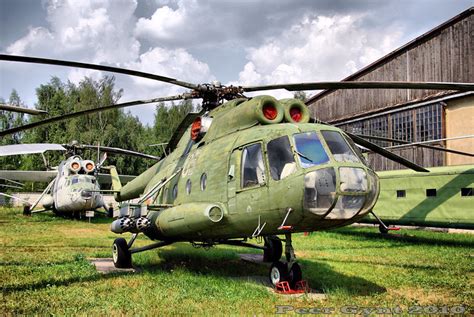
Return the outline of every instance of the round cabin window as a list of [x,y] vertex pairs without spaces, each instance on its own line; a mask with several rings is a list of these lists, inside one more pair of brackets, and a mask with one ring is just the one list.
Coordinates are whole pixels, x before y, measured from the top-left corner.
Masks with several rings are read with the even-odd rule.
[[207,177],[206,173],[204,173],[201,175],[200,184],[201,189],[203,192],[206,188],[207,184]]
[[186,183],[186,193],[189,195],[191,192],[191,184],[192,186],[191,181],[189,178]]
[[176,183],[173,187],[173,193],[172,191],[173,195],[173,199],[176,199],[178,194],[178,190],[177,185]]

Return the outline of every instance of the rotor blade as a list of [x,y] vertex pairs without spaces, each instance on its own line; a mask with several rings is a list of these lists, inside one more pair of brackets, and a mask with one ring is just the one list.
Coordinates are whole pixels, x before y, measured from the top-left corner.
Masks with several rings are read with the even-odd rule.
[[43,153],[50,150],[65,151],[65,148],[59,144],[41,143],[34,144],[16,144],[10,145],[0,146],[0,156],[6,156],[17,155],[30,154]]
[[338,82],[323,82],[303,83],[267,85],[242,87],[242,91],[247,92],[278,89],[285,89],[289,91],[314,90],[337,89],[417,89],[440,90],[449,90],[474,91],[474,83],[435,82],[419,82],[373,81],[340,81]]
[[0,177],[4,178],[13,179],[19,181],[43,182],[49,182],[57,176],[58,172],[56,171],[35,171],[13,170],[0,170]]
[[159,102],[177,100],[194,98],[186,94],[172,96],[168,97],[158,98],[147,100],[139,100],[116,104],[98,108],[94,108],[71,113],[48,118],[43,120],[1,131],[0,132],[0,136],[3,136],[34,128],[45,125],[65,120],[79,116],[84,115],[115,109],[132,106]]
[[[100,146],[100,150],[103,152],[111,153],[116,154],[120,154],[127,155],[156,160],[160,160],[162,158],[155,156],[146,154],[130,150],[112,147]],[[97,146],[93,145],[80,145],[81,148],[92,149],[97,149]]]
[[377,153],[389,159],[416,171],[421,172],[430,172],[427,169],[412,162],[381,147],[358,136],[351,133],[345,132],[355,143],[360,145]]
[[123,74],[155,80],[172,84],[187,88],[194,89],[198,87],[198,85],[178,80],[174,78],[167,77],[138,71],[115,67],[102,65],[78,62],[43,58],[13,55],[0,54],[0,60],[15,62],[20,62],[42,64],[64,66],[97,70]]
[[0,180],[2,180],[6,182],[10,182],[16,185],[23,186],[24,186],[24,184],[16,181],[1,177],[0,176]]
[[455,154],[467,156],[474,157],[473,153],[464,152],[441,147],[432,146],[424,144],[418,144],[407,141],[395,139],[381,137],[366,135],[362,135],[358,134],[357,136],[368,139],[372,139],[376,140],[385,141],[404,144],[407,146],[414,146],[432,149],[435,150],[453,153]]
[[4,104],[0,104],[0,110],[4,110],[13,112],[17,112],[30,114],[35,115],[43,114],[47,114],[47,112],[42,110],[32,109],[24,107],[10,105]]

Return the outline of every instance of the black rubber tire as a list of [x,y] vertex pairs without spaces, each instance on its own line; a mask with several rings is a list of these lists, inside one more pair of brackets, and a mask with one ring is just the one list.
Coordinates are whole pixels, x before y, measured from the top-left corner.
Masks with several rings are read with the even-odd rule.
[[265,242],[265,247],[263,261],[266,262],[274,262],[279,261],[282,255],[282,253],[283,249],[281,239],[276,236],[269,236],[264,238]]
[[278,282],[287,281],[288,281],[288,271],[287,266],[286,264],[281,262],[282,261],[276,261],[271,265],[269,273],[269,279],[271,284],[275,287]]
[[298,263],[294,263],[290,269],[288,273],[288,281],[291,287],[293,290],[296,284],[296,283],[302,280],[302,271],[300,266]]
[[109,218],[113,218],[113,214],[114,210],[113,207],[109,207],[108,209],[107,207],[107,217]]
[[386,234],[390,231],[382,225],[380,223],[379,228],[379,232],[383,234]]
[[23,208],[23,215],[26,216],[31,216],[31,206],[27,205],[26,204]]
[[127,241],[123,238],[118,238],[116,239],[115,239],[112,247],[113,261],[115,267],[118,268],[130,268],[132,267],[132,263],[131,254],[129,250]]

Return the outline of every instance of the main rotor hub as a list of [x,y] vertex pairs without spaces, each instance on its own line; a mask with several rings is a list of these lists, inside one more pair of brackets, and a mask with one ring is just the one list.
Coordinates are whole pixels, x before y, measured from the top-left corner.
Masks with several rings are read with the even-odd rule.
[[212,110],[222,104],[224,100],[230,100],[243,97],[243,88],[235,86],[224,86],[218,81],[214,81],[210,84],[203,84],[199,85],[197,89],[192,92],[192,95],[203,99],[202,106],[206,111]]

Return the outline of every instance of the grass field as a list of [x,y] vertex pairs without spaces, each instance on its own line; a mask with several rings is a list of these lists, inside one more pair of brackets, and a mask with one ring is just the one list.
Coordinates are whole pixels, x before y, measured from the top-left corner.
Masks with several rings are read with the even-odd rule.
[[[403,230],[392,238],[381,236],[375,228],[346,228],[328,232],[317,232],[309,236],[295,235],[294,245],[306,279],[311,287],[326,294],[326,300],[312,300],[306,297],[292,298],[274,294],[247,276],[268,276],[266,266],[242,262],[237,253],[255,252],[251,250],[220,246],[211,250],[195,249],[188,244],[178,244],[134,255],[134,263],[143,270],[139,273],[99,274],[86,258],[93,257],[110,257],[112,240],[117,236],[110,232],[107,219],[94,219],[92,223],[62,219],[47,214],[24,217],[19,210],[0,209],[0,283],[2,290],[0,305],[0,315],[32,314],[65,315],[167,315],[184,314],[207,315],[270,315],[276,312],[276,305],[288,305],[297,308],[329,308],[335,314],[349,305],[354,313],[355,307],[398,307],[406,313],[416,305],[441,312],[444,306],[468,306],[473,303],[474,259],[474,235]],[[135,245],[146,245],[149,240],[139,237]]]

